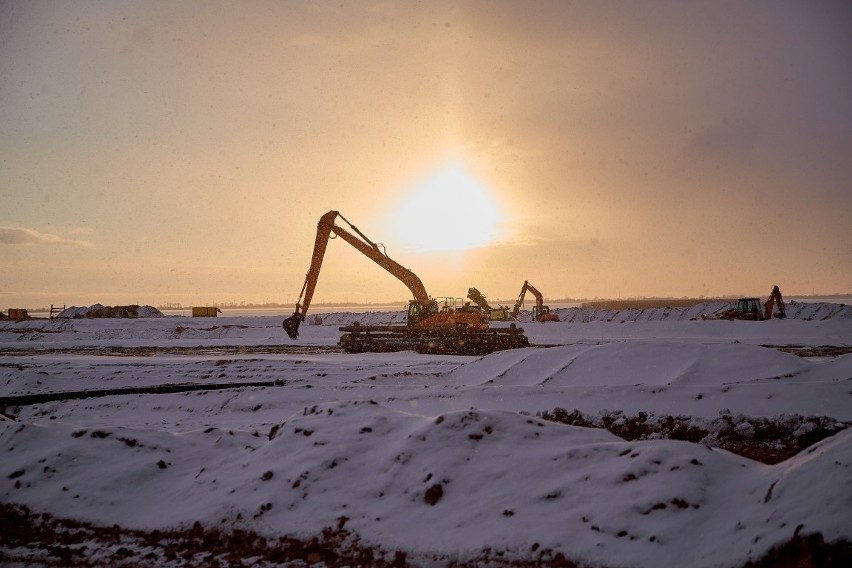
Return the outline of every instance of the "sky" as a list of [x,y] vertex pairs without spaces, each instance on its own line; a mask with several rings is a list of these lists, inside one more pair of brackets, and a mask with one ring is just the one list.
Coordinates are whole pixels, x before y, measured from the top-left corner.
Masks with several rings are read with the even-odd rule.
[[[786,295],[852,292],[852,34],[852,7],[846,2],[749,1],[745,2],[261,2],[0,2],[0,309],[50,305],[246,302],[296,302],[308,269],[318,220],[326,211],[338,211],[396,261],[418,274],[430,295],[464,297],[471,286],[493,299],[514,299],[527,279],[549,299],[744,295],[767,296],[776,283]],[[314,302],[384,302],[410,299],[407,287],[340,239],[328,247]]]

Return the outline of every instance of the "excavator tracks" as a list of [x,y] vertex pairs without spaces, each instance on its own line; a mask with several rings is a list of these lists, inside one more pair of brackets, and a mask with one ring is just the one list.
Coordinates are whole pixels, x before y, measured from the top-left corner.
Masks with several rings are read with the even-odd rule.
[[394,326],[362,326],[357,324],[338,328],[342,333],[338,344],[346,353],[389,352],[412,350],[421,354],[476,355],[485,355],[496,351],[526,347],[530,346],[529,340],[524,334],[524,330],[513,323],[510,327],[481,330],[460,326],[448,328],[425,328]]

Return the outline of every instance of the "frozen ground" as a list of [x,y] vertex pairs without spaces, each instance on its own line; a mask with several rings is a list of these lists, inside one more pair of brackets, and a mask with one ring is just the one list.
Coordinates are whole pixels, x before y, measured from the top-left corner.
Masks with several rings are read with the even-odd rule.
[[[852,310],[839,304],[791,304],[787,320],[751,322],[707,320],[720,306],[616,312],[560,309],[561,323],[520,322],[535,347],[476,357],[418,355],[410,353],[348,355],[336,349],[339,324],[403,323],[403,313],[319,314],[321,325],[309,316],[295,342],[282,333],[280,317],[211,318],[65,319],[0,322],[0,490],[5,528],[22,524],[28,531],[0,530],[0,559],[4,565],[299,565],[497,566],[526,565],[739,567],[765,558],[772,549],[796,539],[817,538],[830,544],[835,557],[848,561],[852,531],[852,378]],[[714,443],[731,431],[747,443],[760,420],[792,426],[785,439],[807,441],[822,427],[821,440],[774,464],[733,454]],[[660,426],[670,417],[703,432],[700,442],[674,439],[657,426],[641,438],[616,436],[638,419]],[[585,428],[552,420],[556,409],[581,417]]]

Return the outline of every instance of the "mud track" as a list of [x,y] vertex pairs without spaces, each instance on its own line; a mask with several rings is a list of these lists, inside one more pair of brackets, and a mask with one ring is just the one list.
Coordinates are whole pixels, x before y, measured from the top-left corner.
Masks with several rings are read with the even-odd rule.
[[[89,347],[35,347],[19,349],[0,349],[0,356],[33,356],[53,354],[61,354],[91,356],[137,356],[149,357],[165,355],[172,356],[185,356],[263,354],[290,354],[295,355],[345,353],[340,346],[280,345],[256,345],[254,346],[197,346],[193,347],[179,346],[172,347],[164,346],[129,347],[121,346]],[[852,346],[834,346],[830,345],[816,346],[763,344],[762,347],[775,349],[802,357],[834,357],[852,353]],[[534,348],[548,348],[562,346],[560,344],[529,345]]]
[[62,354],[92,356],[142,356],[146,357],[167,355],[182,356],[217,355],[268,354],[293,354],[297,355],[343,353],[343,349],[337,346],[305,346],[283,345],[259,345],[255,346],[215,346],[177,347],[159,346],[137,347],[112,346],[102,347],[55,347],[16,349],[0,349],[0,356],[34,356],[52,354]]
[[122,396],[142,394],[167,394],[197,391],[225,390],[252,387],[271,387],[287,385],[286,381],[275,380],[273,381],[263,381],[201,384],[195,383],[170,384],[141,387],[128,387],[108,389],[95,389],[46,393],[0,397],[0,413],[9,418],[13,417],[5,412],[6,407],[40,404],[58,401],[84,399],[111,396]]

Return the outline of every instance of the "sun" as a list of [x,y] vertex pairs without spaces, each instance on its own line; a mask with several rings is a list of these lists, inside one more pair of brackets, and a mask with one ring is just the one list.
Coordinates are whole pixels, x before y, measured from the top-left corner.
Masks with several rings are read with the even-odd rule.
[[416,183],[391,213],[390,229],[398,244],[406,249],[418,252],[457,252],[489,245],[498,238],[503,219],[503,213],[492,191],[468,172],[459,161],[451,161]]

